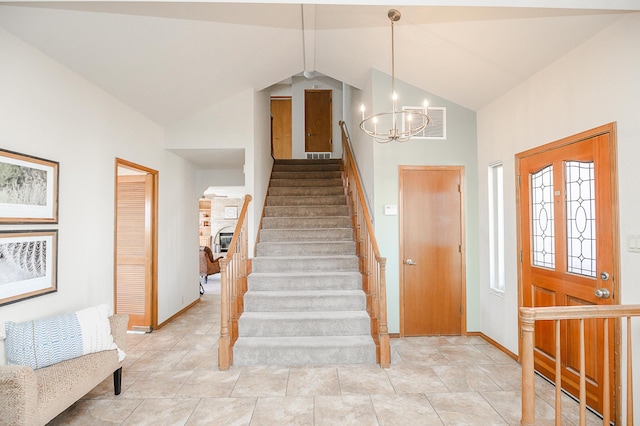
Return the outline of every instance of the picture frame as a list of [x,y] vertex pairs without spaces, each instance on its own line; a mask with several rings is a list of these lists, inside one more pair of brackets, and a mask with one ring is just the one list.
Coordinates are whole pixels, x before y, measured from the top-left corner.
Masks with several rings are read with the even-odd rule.
[[58,224],[58,191],[59,163],[57,162],[2,149],[0,149],[0,223],[31,223]]
[[224,211],[224,219],[237,219],[238,215],[238,207],[236,206],[225,206]]
[[39,230],[35,231],[0,231],[0,306],[17,302],[55,292],[58,288],[57,283],[57,230]]

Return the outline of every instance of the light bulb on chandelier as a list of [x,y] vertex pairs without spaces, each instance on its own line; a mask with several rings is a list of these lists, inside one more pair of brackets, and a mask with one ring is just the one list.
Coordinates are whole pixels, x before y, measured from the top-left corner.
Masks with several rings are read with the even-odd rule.
[[397,110],[397,103],[398,96],[395,90],[395,70],[394,27],[394,22],[398,22],[401,16],[399,11],[392,9],[388,11],[388,17],[391,23],[391,42],[392,46],[391,53],[392,105],[392,111],[375,113],[365,118],[365,107],[364,102],[360,108],[362,115],[362,120],[359,127],[367,134],[371,136],[377,142],[382,143],[386,143],[394,141],[405,142],[423,131],[430,121],[428,113],[428,103],[425,99],[423,109]]

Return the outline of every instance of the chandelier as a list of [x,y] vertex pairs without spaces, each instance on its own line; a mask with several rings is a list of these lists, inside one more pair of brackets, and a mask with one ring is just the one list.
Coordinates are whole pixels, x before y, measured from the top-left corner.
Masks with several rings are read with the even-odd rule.
[[422,108],[413,108],[397,111],[397,95],[395,91],[395,78],[394,23],[400,20],[401,15],[399,11],[391,8],[388,12],[388,17],[391,23],[391,84],[392,111],[375,113],[365,118],[365,109],[364,102],[361,106],[362,120],[360,123],[360,129],[370,136],[377,142],[382,143],[386,143],[394,141],[405,142],[423,131],[430,121],[428,114],[428,104],[426,99]]

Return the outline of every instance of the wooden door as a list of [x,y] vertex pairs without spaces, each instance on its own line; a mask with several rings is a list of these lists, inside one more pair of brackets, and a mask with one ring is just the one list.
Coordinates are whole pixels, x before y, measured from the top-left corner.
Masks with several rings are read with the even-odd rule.
[[292,101],[290,97],[286,98],[271,98],[272,135],[272,152],[275,159],[292,159]]
[[[615,207],[615,184],[614,173],[615,149],[612,137],[613,126],[606,126],[517,155],[519,162],[519,211],[521,234],[521,286],[523,306],[562,306],[605,305],[618,303],[616,282]],[[586,320],[585,325],[587,404],[601,413],[603,390],[601,385],[604,369],[608,367],[613,378],[613,338],[609,347],[611,364],[603,366],[603,320]],[[579,340],[579,321],[567,321],[561,327],[562,387],[574,395],[579,396],[580,351]],[[552,322],[539,322],[535,329],[535,368],[551,380],[555,380],[555,330]],[[596,289],[606,290],[611,296],[605,298],[596,296]],[[610,334],[614,336],[612,320]],[[610,395],[614,395],[613,380]]]
[[332,152],[332,90],[305,90],[305,152]]
[[462,197],[462,187],[463,167],[409,167],[401,166],[399,171],[400,181],[400,213],[401,307],[401,336],[439,335],[458,335],[466,333],[465,322],[463,242]]
[[115,264],[115,312],[129,314],[129,328],[144,331],[151,331],[157,325],[156,310],[157,303],[155,288],[155,224],[155,204],[154,175],[148,173],[117,176],[116,207]]

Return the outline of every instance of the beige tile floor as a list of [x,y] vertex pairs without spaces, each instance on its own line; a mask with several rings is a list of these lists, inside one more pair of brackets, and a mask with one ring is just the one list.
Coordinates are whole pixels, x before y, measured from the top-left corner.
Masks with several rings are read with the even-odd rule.
[[[277,367],[248,367],[219,371],[217,365],[217,343],[219,335],[219,298],[214,282],[197,305],[162,328],[149,334],[129,334],[127,340],[127,357],[124,364],[122,394],[115,397],[110,377],[50,423],[57,425],[305,425],[518,425],[520,417],[520,365],[479,337],[425,337],[392,339],[392,366],[387,369],[371,366]],[[538,377],[537,384],[537,425],[553,424],[553,387]],[[567,397],[563,402],[563,424],[573,425],[578,423],[576,404]],[[595,416],[589,415],[588,424],[602,424]]]

